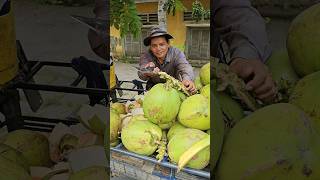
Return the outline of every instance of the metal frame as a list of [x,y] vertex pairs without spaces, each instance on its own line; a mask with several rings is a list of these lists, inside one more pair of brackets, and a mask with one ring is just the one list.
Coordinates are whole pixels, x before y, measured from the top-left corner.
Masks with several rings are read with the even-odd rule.
[[[145,92],[144,88],[139,90],[135,84],[133,88],[121,88],[121,85],[128,83],[132,83],[132,81],[119,81],[117,87],[110,89],[89,88],[79,87],[75,87],[80,83],[84,76],[79,75],[71,84],[70,86],[59,85],[43,84],[31,83],[27,82],[32,78],[44,67],[48,66],[63,67],[68,67],[72,68],[71,63],[67,63],[46,61],[29,61],[27,65],[30,67],[30,72],[27,74],[18,76],[15,80],[9,83],[5,88],[12,89],[29,89],[42,91],[59,92],[76,94],[85,95],[106,95],[106,99],[110,100],[110,96],[113,92],[114,96],[113,95],[110,101],[116,101],[121,102],[133,99],[129,99],[121,98],[116,95],[116,91],[134,91],[140,94]],[[26,129],[50,132],[55,125],[49,125],[41,123],[42,122],[51,123],[55,124],[61,122],[67,125],[75,124],[80,122],[76,118],[72,117],[67,117],[67,120],[45,118],[29,116],[22,116],[22,119],[29,121],[24,123]]]
[[[138,94],[144,93],[146,89],[139,89],[137,85],[132,82],[134,81],[118,81],[116,88],[108,89],[91,88],[81,87],[77,87],[82,80],[83,80],[84,76],[79,74],[77,78],[68,86],[62,85],[42,84],[30,82],[37,73],[43,68],[49,66],[68,68],[72,68],[72,64],[70,63],[47,61],[28,61],[25,54],[21,44],[18,40],[17,42],[17,55],[20,62],[20,69],[18,75],[11,81],[7,83],[3,89],[17,89],[42,91],[59,92],[75,94],[86,95],[105,95],[105,99],[107,99],[107,103],[111,101],[116,102],[116,101],[121,102],[129,100],[133,100],[131,99],[121,98],[116,95],[116,91],[134,91]],[[66,119],[54,119],[39,117],[29,116],[25,116],[21,115],[21,117],[24,122],[24,128],[33,130],[49,132],[53,129],[54,125],[61,122],[68,125],[79,123],[79,120],[74,117],[66,117]],[[121,84],[122,85],[126,83],[130,83],[134,84],[133,88],[121,88]],[[0,128],[6,125],[6,122],[0,122]],[[102,70],[109,70],[107,63]]]
[[[163,159],[160,163],[156,158],[140,155],[135,153],[129,152],[129,151],[125,149],[124,145],[121,143],[115,147],[110,147],[110,150],[113,152],[121,153],[122,154],[128,156],[137,158],[143,160],[148,161],[152,163],[161,165],[161,166],[169,168],[172,170],[177,170],[178,166],[169,162],[167,157]],[[182,168],[184,169],[180,170],[193,175],[205,178],[210,179],[210,171],[191,169],[193,168]]]

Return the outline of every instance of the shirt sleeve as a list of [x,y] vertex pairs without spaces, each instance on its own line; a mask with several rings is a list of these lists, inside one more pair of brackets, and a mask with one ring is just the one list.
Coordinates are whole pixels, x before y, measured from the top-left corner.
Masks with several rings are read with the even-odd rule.
[[[140,68],[146,67],[145,66],[146,64],[152,61],[151,57],[150,56],[147,52],[143,52],[145,53],[141,53],[140,58],[139,64]],[[141,73],[138,71],[138,75],[140,79],[145,81],[149,80],[149,78],[145,76]]]
[[217,3],[214,19],[214,26],[221,36],[224,41],[228,44],[230,51],[231,59],[238,57],[248,59],[258,59],[265,62],[271,54],[271,47],[268,41],[266,30],[265,22],[257,10],[252,7],[249,0],[222,0]]
[[177,73],[181,75],[183,81],[184,80],[189,80],[193,81],[194,79],[194,74],[192,66],[190,65],[185,56],[181,51],[177,50],[177,55],[176,63]]

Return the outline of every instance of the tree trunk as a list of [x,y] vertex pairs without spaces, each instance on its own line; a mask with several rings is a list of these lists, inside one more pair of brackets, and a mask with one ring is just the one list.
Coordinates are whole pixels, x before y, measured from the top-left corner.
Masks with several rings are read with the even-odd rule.
[[166,1],[167,0],[159,0],[158,5],[158,21],[159,27],[164,28],[166,31],[167,29],[167,24],[166,15],[166,11],[164,9],[164,5]]

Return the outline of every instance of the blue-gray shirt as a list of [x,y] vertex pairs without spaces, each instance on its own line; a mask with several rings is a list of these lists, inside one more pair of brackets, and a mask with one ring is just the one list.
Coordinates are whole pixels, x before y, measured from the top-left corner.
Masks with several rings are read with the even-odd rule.
[[214,17],[212,25],[217,32],[219,32],[222,38],[229,46],[231,55],[231,59],[238,57],[248,59],[256,59],[265,62],[271,54],[271,47],[268,41],[266,30],[266,25],[264,20],[256,9],[251,6],[250,0],[218,0],[214,5],[214,11],[213,15]]
[[[169,47],[168,51],[163,64],[161,65],[157,59],[152,53],[150,50],[147,51],[141,54],[140,59],[140,68],[145,67],[146,63],[153,62],[161,71],[165,72],[170,75],[181,81],[184,80],[194,80],[194,74],[192,66],[190,65],[185,56],[183,52],[182,52],[177,48],[173,47]],[[138,76],[143,80],[149,80],[149,78],[138,72]],[[159,82],[159,78],[152,78],[151,81],[155,82],[155,83]]]

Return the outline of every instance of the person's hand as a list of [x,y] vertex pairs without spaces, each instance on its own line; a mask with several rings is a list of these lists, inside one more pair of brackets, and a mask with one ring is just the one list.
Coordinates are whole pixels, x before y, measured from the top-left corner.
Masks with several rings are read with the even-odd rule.
[[246,89],[249,91],[253,91],[258,99],[259,99],[265,102],[270,102],[275,98],[277,93],[277,89],[271,75],[268,70],[267,66],[264,64],[259,60],[249,60],[241,58],[236,58],[231,62],[230,66],[230,70],[234,72],[235,73],[246,82]]
[[157,67],[154,66],[156,65],[152,62],[147,63],[144,67],[144,68],[153,67],[154,67],[153,71],[151,72],[146,72],[145,71],[144,76],[150,77],[153,77],[156,73],[160,72],[160,69]]
[[145,63],[144,68],[152,67],[155,67],[155,64],[152,62],[150,62],[146,64]]
[[161,71],[160,70],[158,67],[156,67],[153,69],[153,73],[157,73]]
[[196,88],[194,83],[192,82],[194,81],[188,80],[183,80],[182,83],[186,88],[187,90],[193,94],[196,92]]

